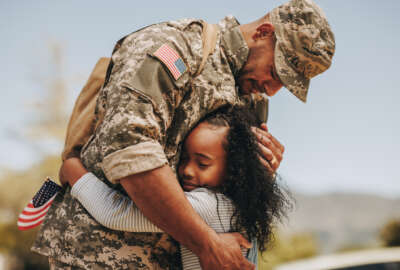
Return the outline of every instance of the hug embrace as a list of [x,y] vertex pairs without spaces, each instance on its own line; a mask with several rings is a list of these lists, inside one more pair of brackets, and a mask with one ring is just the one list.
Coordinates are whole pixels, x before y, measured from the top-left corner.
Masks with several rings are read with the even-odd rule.
[[[246,248],[242,249],[243,253],[252,263],[257,263],[257,247],[263,252],[272,232],[273,222],[279,220],[291,204],[285,192],[281,190],[273,174],[264,167],[260,160],[258,142],[251,130],[251,126],[256,126],[256,121],[248,111],[239,107],[229,107],[220,109],[210,114],[197,125],[189,134],[184,142],[180,161],[178,165],[178,177],[187,198],[195,210],[208,225],[218,233],[241,232],[246,238],[251,240],[252,246],[248,253]],[[78,158],[70,158],[65,161],[60,172],[65,183],[72,186],[71,194],[81,203],[98,222],[110,229],[135,232],[163,232],[146,218],[128,197],[102,183],[96,176],[91,173],[87,172]],[[180,251],[184,270],[201,269],[197,256],[181,244]]]
[[[99,92],[92,96],[89,103],[81,102],[85,92],[78,98],[74,111],[86,112],[82,117],[71,117],[69,133],[75,135],[83,131],[86,137],[63,155],[64,163],[60,172],[61,180],[72,185],[57,195],[44,221],[32,250],[48,257],[51,269],[256,269],[256,249],[263,250],[270,237],[273,222],[282,216],[289,203],[276,181],[276,171],[282,159],[284,146],[266,129],[267,97],[274,96],[283,86],[305,103],[311,78],[325,71],[330,66],[335,48],[334,36],[323,12],[312,0],[292,0],[272,10],[256,21],[241,25],[233,16],[228,16],[216,25],[209,25],[202,20],[186,19],[155,24],[130,34],[118,41],[110,59],[99,62],[86,86],[101,85]],[[66,146],[71,137],[67,135]]]

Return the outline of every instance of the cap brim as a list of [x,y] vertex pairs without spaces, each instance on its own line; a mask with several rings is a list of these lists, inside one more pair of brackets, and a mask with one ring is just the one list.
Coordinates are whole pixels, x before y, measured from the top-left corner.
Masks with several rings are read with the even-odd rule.
[[276,43],[275,50],[274,55],[275,53],[275,63],[276,71],[281,81],[286,88],[298,98],[305,103],[307,99],[307,95],[310,83],[310,79],[307,79],[304,75],[300,74],[295,70],[288,64],[287,60],[282,51],[278,40]]

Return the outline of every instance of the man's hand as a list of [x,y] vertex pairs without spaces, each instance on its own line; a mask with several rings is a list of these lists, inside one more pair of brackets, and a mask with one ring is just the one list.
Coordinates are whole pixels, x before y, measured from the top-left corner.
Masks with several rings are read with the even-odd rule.
[[205,250],[203,254],[199,254],[199,258],[202,269],[207,270],[223,269],[236,270],[251,270],[255,269],[255,265],[251,263],[246,259],[243,256],[241,252],[241,247],[250,248],[251,244],[239,233],[228,233],[224,234],[218,234],[220,240],[219,244],[210,250]]
[[266,124],[262,124],[260,128],[254,127],[252,129],[259,143],[260,150],[261,154],[260,160],[262,163],[270,172],[275,173],[278,168],[283,157],[284,147],[278,140],[269,133]]
[[241,255],[240,245],[247,247],[249,244],[244,238],[238,235],[220,235],[210,228],[193,209],[184,194],[173,171],[169,166],[165,166],[141,173],[135,174],[121,179],[120,183],[130,197],[145,216],[162,230],[169,234],[176,240],[194,252],[200,259],[203,269],[208,270],[232,269],[233,270],[251,270],[253,266]]
[[64,187],[68,186],[68,184],[72,187],[82,176],[88,172],[83,165],[80,159],[76,157],[72,157],[74,158],[69,158],[64,161],[59,171],[59,178],[61,183]]

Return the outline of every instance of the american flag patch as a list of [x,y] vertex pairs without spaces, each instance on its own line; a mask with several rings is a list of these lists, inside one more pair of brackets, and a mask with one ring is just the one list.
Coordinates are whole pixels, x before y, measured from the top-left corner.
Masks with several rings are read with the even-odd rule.
[[17,224],[20,230],[26,230],[34,228],[42,223],[49,208],[57,194],[62,188],[54,182],[49,178],[48,178],[30,202],[19,216]]
[[187,69],[182,59],[178,53],[176,51],[166,44],[163,44],[153,55],[155,56],[164,63],[175,79],[176,81]]

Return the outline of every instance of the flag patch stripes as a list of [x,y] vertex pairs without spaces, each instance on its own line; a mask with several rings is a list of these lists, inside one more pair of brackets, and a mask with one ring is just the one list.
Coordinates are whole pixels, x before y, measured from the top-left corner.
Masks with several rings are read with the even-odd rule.
[[187,68],[179,54],[172,48],[166,44],[163,44],[154,54],[158,59],[162,61],[171,73],[175,79],[176,81],[187,69]]

